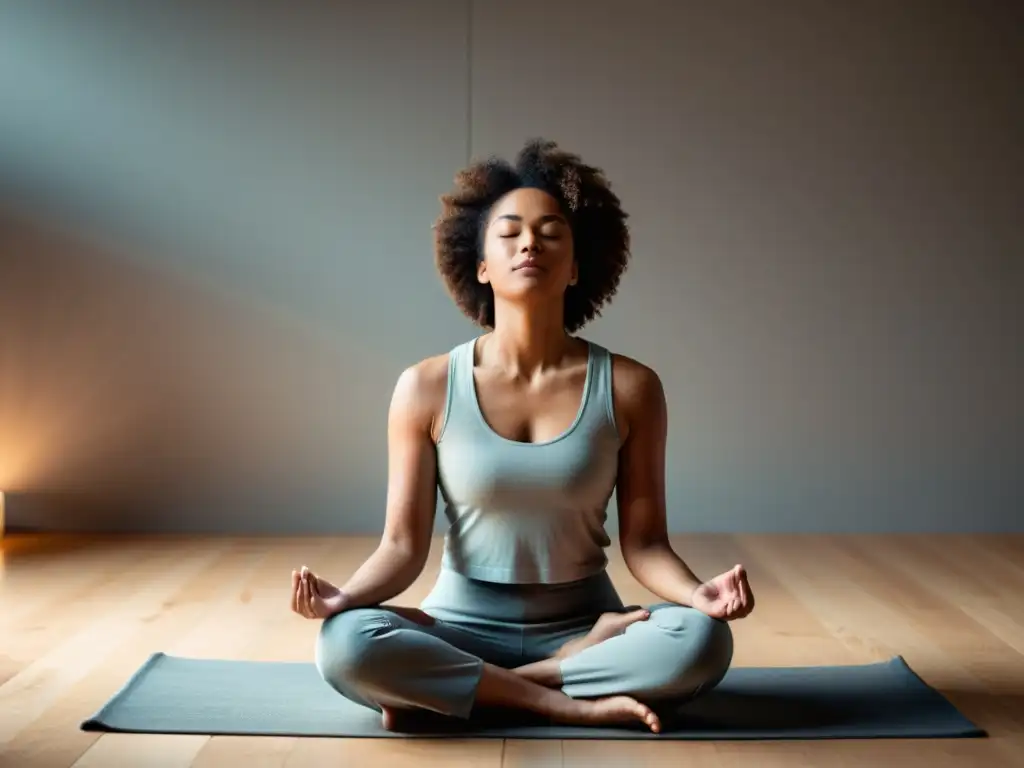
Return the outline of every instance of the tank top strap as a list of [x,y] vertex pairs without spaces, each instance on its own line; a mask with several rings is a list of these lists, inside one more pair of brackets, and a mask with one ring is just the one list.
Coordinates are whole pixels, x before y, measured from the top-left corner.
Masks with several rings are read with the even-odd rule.
[[454,348],[451,353],[449,371],[449,379],[450,394],[453,400],[461,406],[471,403],[475,397],[474,361],[475,339],[470,339]]
[[595,410],[602,418],[606,418],[611,426],[616,427],[613,391],[613,360],[610,351],[606,348],[593,342],[589,342],[591,349],[591,354],[593,358],[593,379],[590,390],[588,406],[593,406]]
[[475,384],[473,374],[473,357],[475,341],[471,339],[454,347],[449,351],[445,407],[438,441],[454,429],[461,430],[470,425],[468,419],[475,394]]

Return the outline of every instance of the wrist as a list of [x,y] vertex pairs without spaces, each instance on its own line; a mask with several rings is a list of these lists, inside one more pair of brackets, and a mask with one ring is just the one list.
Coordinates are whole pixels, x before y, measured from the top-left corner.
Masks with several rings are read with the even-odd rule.
[[692,607],[697,607],[697,594],[703,585],[704,584],[699,582],[691,588],[688,596],[689,600],[689,605]]
[[347,593],[340,591],[327,603],[332,615],[343,612],[351,607],[351,599]]

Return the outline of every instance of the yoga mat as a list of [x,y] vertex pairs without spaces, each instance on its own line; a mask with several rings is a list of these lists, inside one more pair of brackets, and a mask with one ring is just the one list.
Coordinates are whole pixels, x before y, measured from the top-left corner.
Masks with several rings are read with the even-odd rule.
[[711,740],[980,737],[987,734],[959,712],[944,696],[928,685],[898,656],[884,662],[861,665],[771,668],[733,667],[717,688],[686,704],[656,707],[666,729],[658,735],[638,727],[584,727],[560,725],[507,713],[466,723],[442,717],[414,733],[394,733],[383,730],[379,713],[352,703],[327,686],[311,663],[222,660],[175,657],[156,652],[95,715],[81,724],[84,731],[229,735],[403,738],[666,739]]

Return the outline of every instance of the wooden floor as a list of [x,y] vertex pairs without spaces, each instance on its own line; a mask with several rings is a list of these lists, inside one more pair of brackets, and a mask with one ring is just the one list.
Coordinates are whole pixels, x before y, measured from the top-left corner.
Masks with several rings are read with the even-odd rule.
[[[84,733],[78,728],[152,652],[241,659],[310,660],[317,625],[287,611],[290,568],[304,563],[340,580],[362,561],[375,543],[371,539],[105,538],[9,536],[0,543],[0,763],[5,766],[332,766],[670,766],[842,766],[878,763],[888,766],[1024,766],[1024,536],[807,536],[689,536],[676,539],[677,549],[701,575],[713,575],[740,561],[748,566],[758,603],[753,615],[734,625],[737,665],[798,665],[864,663],[902,654],[914,669],[990,733],[987,739],[778,742],[419,741],[165,736]],[[619,560],[612,560],[611,573],[625,601],[643,602],[651,596],[635,585]],[[402,600],[413,603],[425,594],[437,570],[439,542],[435,544],[430,567]]]

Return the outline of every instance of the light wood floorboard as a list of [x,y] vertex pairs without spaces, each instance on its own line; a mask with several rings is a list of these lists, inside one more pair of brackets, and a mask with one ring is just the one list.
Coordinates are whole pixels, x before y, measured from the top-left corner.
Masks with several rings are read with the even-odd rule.
[[[909,766],[1024,766],[1024,536],[948,535],[698,535],[675,537],[676,548],[700,575],[713,575],[740,561],[748,566],[758,603],[753,615],[733,625],[736,641],[735,665],[853,664],[884,660],[898,654],[991,735],[985,739],[786,742],[669,742],[482,740],[368,740],[97,734],[81,732],[78,727],[156,650],[184,656],[310,661],[317,625],[287,612],[290,569],[303,563],[341,581],[373,549],[374,538],[114,537],[12,535],[0,542],[0,766],[175,766],[479,766],[483,768],[522,766],[849,766],[875,764]],[[645,603],[656,599],[634,582],[613,552],[610,572],[626,603]],[[439,539],[422,577],[398,601],[415,604],[426,594],[439,568]]]

